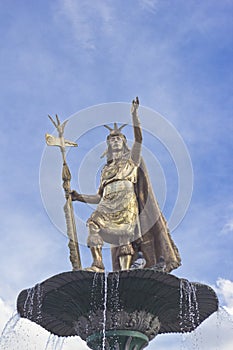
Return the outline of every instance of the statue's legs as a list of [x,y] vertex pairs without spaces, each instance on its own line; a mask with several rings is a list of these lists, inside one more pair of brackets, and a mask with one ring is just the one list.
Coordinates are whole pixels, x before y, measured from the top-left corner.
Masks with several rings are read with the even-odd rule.
[[129,243],[117,247],[115,246],[111,247],[112,255],[113,269],[114,271],[119,270],[126,270],[130,269],[131,264],[132,260],[132,256],[134,255],[134,250],[131,243]]
[[132,257],[132,255],[126,255],[122,256],[119,256],[120,271],[121,270],[129,270],[131,265]]
[[99,272],[104,272],[104,267],[103,263],[102,252],[103,240],[99,233],[100,229],[93,223],[88,224],[89,229],[89,233],[87,241],[87,244],[91,251],[93,259],[93,262],[90,268],[86,268],[86,270],[90,271]]
[[[87,245],[91,250],[93,261],[91,267],[85,269],[89,271],[99,272],[103,272],[104,268],[102,256],[102,249],[104,242],[100,232],[101,230],[97,224],[89,219],[88,223],[89,233],[87,241]],[[114,246],[112,249],[112,253],[117,261],[117,267],[113,262],[113,270],[126,270],[130,269],[131,264],[132,260],[132,256],[134,255],[134,250],[131,243],[129,243],[129,236],[126,234],[118,236],[117,232],[114,236],[112,233],[113,236],[118,237],[119,246]],[[107,233],[102,231],[102,234]]]

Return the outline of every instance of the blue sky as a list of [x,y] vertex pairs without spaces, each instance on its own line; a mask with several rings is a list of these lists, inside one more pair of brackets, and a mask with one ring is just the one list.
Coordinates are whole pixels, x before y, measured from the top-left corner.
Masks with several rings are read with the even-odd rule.
[[[0,26],[1,42],[0,58],[1,92],[1,188],[1,234],[0,257],[1,262],[0,307],[0,319],[2,328],[15,307],[15,301],[19,291],[35,284],[54,274],[70,269],[66,239],[51,222],[41,199],[39,177],[41,160],[45,145],[44,134],[53,132],[53,127],[46,115],[57,113],[62,120],[81,115],[76,113],[92,106],[116,102],[129,103],[137,94],[143,106],[158,112],[171,123],[184,140],[192,161],[194,181],[191,203],[182,223],[171,233],[180,250],[183,266],[173,273],[179,276],[209,284],[217,290],[222,305],[233,314],[233,262],[232,258],[233,236],[232,165],[232,91],[233,3],[229,0],[195,1],[189,0],[87,1],[64,0],[44,1],[1,1],[0,8],[1,22]],[[175,165],[163,156],[164,149],[157,144],[150,143],[150,137],[145,133],[145,142],[154,154],[166,179],[168,200],[164,208],[168,220],[171,213],[170,199],[177,190],[177,179],[171,169]],[[231,320],[224,318],[221,325],[223,335],[219,342],[219,350],[228,350],[233,342],[229,329]],[[175,350],[180,349],[180,340],[173,342],[173,336],[167,335],[151,342],[149,349],[170,347]],[[216,327],[215,319],[207,320],[202,332],[202,348],[211,349],[211,328]],[[73,176],[72,187],[78,188],[78,150],[71,151],[69,160]],[[38,338],[44,339],[50,335],[36,329],[39,335],[34,339],[32,335],[25,348],[36,349]],[[88,250],[82,246],[83,265],[87,265],[91,262]],[[98,144],[106,139],[106,131],[101,129],[98,133]],[[79,143],[80,153],[87,147],[84,134]],[[56,180],[51,178],[48,182],[48,188],[53,186]],[[189,339],[183,343],[189,348]],[[125,116],[113,116],[119,120]],[[143,111],[142,107],[141,120],[143,126]],[[154,129],[155,118],[151,122]]]

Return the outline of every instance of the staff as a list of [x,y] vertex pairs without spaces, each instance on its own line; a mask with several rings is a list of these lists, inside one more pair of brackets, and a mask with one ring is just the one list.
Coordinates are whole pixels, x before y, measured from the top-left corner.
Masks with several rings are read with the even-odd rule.
[[69,238],[70,259],[73,269],[74,270],[78,270],[82,269],[78,242],[76,226],[74,216],[74,212],[72,203],[70,183],[71,179],[71,175],[70,171],[66,162],[66,146],[71,147],[77,147],[78,145],[71,141],[64,139],[64,129],[66,124],[68,120],[61,124],[59,119],[56,114],[56,123],[51,116],[48,116],[51,121],[57,130],[59,138],[49,134],[45,135],[47,145],[52,146],[58,146],[60,149],[62,154],[63,166],[62,173],[63,187],[65,192],[66,202],[64,208],[67,230],[67,234]]

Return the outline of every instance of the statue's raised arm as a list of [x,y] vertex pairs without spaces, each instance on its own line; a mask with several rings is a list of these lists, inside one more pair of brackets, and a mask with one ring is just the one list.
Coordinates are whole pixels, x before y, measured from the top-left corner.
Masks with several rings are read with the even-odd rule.
[[142,134],[142,132],[139,118],[138,114],[139,102],[139,100],[137,96],[132,102],[131,110],[133,127],[134,135],[134,143],[132,147],[131,153],[131,157],[135,164],[138,165],[140,164],[141,154]]

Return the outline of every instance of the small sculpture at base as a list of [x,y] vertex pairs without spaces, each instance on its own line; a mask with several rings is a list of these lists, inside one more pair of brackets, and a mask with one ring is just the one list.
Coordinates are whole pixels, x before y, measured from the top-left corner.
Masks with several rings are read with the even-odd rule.
[[92,265],[88,270],[96,272],[104,272],[104,267],[102,257],[102,247],[105,242],[111,243],[111,247],[113,271],[122,270],[128,270],[137,258],[138,252],[142,253],[146,261],[145,268],[149,268],[154,266],[158,263],[161,256],[164,256],[164,271],[168,272],[180,266],[180,258],[178,250],[171,237],[164,217],[155,198],[146,167],[141,156],[142,140],[142,133],[138,113],[139,101],[137,97],[132,103],[131,111],[134,136],[134,141],[131,151],[128,147],[126,137],[121,131],[125,124],[119,127],[114,122],[114,128],[106,127],[111,131],[107,138],[107,148],[103,156],[107,156],[107,161],[102,171],[98,193],[94,195],[80,194],[75,191],[71,192],[72,200],[95,204],[99,204],[88,220],[87,223],[89,233],[87,243],[91,251],[93,259]]

